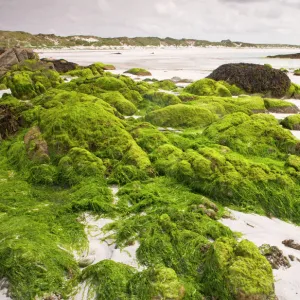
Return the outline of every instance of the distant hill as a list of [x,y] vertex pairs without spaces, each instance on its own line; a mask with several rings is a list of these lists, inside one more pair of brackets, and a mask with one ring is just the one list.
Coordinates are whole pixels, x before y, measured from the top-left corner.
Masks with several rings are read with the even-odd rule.
[[230,40],[223,40],[219,42],[212,42],[204,40],[188,39],[175,39],[168,37],[163,39],[156,37],[139,37],[131,38],[125,37],[107,38],[103,38],[95,36],[84,36],[80,35],[63,37],[52,34],[40,34],[34,35],[26,32],[18,31],[0,31],[0,47],[14,47],[16,46],[32,48],[52,48],[75,47],[77,46],[82,47],[98,47],[109,46],[113,47],[128,46],[137,46],[141,47],[150,46],[155,46],[159,47],[168,46],[193,46],[197,47],[220,46],[236,48],[241,47],[266,48],[300,48],[300,45],[274,44],[256,44],[240,42],[233,42]]

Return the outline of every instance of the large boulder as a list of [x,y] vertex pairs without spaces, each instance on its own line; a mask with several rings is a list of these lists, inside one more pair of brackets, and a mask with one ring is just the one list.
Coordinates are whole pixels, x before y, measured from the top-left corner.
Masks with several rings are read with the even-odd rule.
[[78,67],[78,64],[64,60],[65,59],[56,59],[48,58],[44,58],[40,60],[47,63],[51,63],[53,64],[56,71],[60,73],[65,73],[74,70]]
[[275,98],[285,96],[287,93],[291,84],[289,77],[283,72],[279,70],[271,68],[267,66],[262,65],[241,63],[235,64],[225,64],[219,67],[210,74],[207,78],[213,79],[217,81],[225,81],[230,84],[234,84],[244,90],[248,93],[262,93]]
[[4,75],[10,68],[12,66],[18,63],[28,59],[33,59],[37,58],[37,55],[31,49],[19,48],[12,48],[8,49],[2,49],[0,52],[0,76]]

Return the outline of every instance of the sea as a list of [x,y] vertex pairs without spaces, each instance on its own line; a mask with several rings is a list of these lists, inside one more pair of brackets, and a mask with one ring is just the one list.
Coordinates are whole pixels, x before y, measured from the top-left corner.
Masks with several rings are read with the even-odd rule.
[[300,53],[300,49],[264,49],[242,48],[215,48],[184,47],[148,48],[150,47],[141,48],[135,47],[135,48],[96,50],[37,50],[41,58],[46,57],[51,57],[57,59],[62,58],[75,63],[85,66],[97,62],[102,62],[108,64],[113,64],[116,68],[115,73],[122,73],[127,70],[135,67],[144,68],[150,71],[153,77],[160,80],[165,79],[170,79],[173,77],[178,77],[185,79],[197,80],[207,76],[215,69],[222,64],[243,62],[247,63],[264,64],[270,64],[275,68],[285,68],[289,70],[289,75],[293,82],[300,84],[300,76],[294,76],[292,71],[296,69],[300,68],[300,59],[281,59],[267,58],[267,56],[281,54]]

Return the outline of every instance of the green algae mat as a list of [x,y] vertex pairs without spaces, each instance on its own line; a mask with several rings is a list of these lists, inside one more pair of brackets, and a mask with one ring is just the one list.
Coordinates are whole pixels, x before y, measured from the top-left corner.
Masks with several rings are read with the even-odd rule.
[[[14,67],[1,79],[0,83],[11,89],[13,95],[4,95],[0,100],[0,278],[9,281],[8,294],[13,299],[72,299],[79,285],[87,282],[91,293],[100,299],[274,299],[274,280],[271,266],[256,246],[247,240],[239,241],[239,235],[220,223],[218,219],[228,216],[225,206],[300,223],[300,142],[272,116],[264,113],[270,109],[288,107],[283,100],[263,99],[261,95],[247,95],[238,87],[208,79],[201,80],[182,90],[169,82],[136,82],[128,77],[104,72],[106,65],[100,63],[73,71],[68,75],[77,76],[70,82],[65,84],[58,73],[37,61],[28,61]],[[139,242],[136,254],[140,269],[110,260],[105,260],[81,269],[74,253],[83,253],[89,246],[84,226],[79,220],[85,212],[100,218],[113,219],[103,229],[119,249]],[[114,201],[109,184],[119,184],[118,201]],[[295,122],[291,119],[282,122],[285,127],[293,128]],[[163,88],[175,91],[176,96],[161,92]]]

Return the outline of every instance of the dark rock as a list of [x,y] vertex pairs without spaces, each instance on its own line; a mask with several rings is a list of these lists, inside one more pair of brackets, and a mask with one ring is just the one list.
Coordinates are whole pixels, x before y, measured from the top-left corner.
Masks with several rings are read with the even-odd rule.
[[280,55],[270,56],[266,56],[269,58],[277,58],[292,59],[300,59],[300,53],[295,53],[297,54],[288,54]]
[[212,72],[207,78],[209,78],[218,81],[222,80],[227,82],[232,85],[233,84],[243,89],[248,93],[262,93],[268,96],[279,98],[283,97],[287,92],[291,84],[289,77],[283,72],[279,70],[270,68],[262,65],[241,63],[235,64],[225,64],[221,66]]
[[294,240],[290,239],[289,240],[285,240],[281,243],[283,244],[287,247],[292,248],[298,250],[300,250],[300,244],[296,243],[295,242]]
[[18,130],[20,123],[18,119],[15,115],[11,110],[9,106],[4,105],[0,105],[0,140],[5,139],[10,135],[18,131]]
[[294,255],[288,255],[288,256],[291,261],[295,261],[295,259],[296,259]]
[[48,147],[47,143],[43,138],[39,128],[35,126],[28,131],[24,137],[24,141],[26,148],[28,156],[31,160],[41,163],[44,163],[49,162],[50,158],[49,157],[48,151]]
[[75,70],[78,66],[78,64],[71,62],[69,62],[63,59],[59,59],[57,60],[50,58],[42,58],[41,61],[53,64],[56,71],[60,73],[65,73],[69,71]]
[[12,66],[25,60],[38,58],[37,54],[34,53],[33,50],[29,49],[21,48],[12,48],[8,49],[2,49],[0,52],[0,76],[3,76],[10,68]]
[[259,249],[262,255],[264,255],[270,263],[273,269],[278,269],[281,267],[286,268],[290,268],[291,266],[287,257],[283,255],[283,253],[279,248],[275,246],[271,246],[268,244],[263,244],[263,245],[259,247]]

